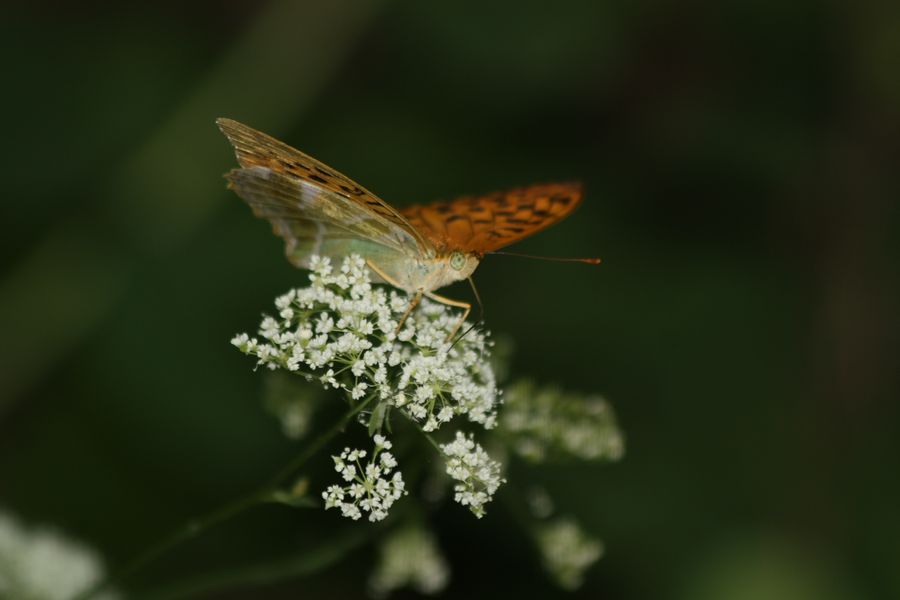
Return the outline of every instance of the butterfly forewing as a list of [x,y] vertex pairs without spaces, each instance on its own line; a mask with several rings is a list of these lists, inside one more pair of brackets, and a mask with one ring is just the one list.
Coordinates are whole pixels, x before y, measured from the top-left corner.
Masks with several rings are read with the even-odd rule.
[[498,249],[540,231],[564,218],[579,204],[582,195],[580,183],[553,183],[536,185],[480,196],[465,196],[449,202],[437,202],[426,205],[415,205],[404,208],[401,212],[410,224],[424,234],[433,245],[441,252],[461,251],[482,254]]
[[[252,187],[251,179],[260,179],[255,187],[262,193],[267,185],[280,194],[278,205],[284,205],[284,200],[290,199],[293,191],[285,182],[298,182],[297,195],[304,191],[305,205],[294,211],[296,218],[317,219],[319,211],[327,210],[329,203],[338,204],[327,220],[334,223],[336,217],[347,230],[354,231],[356,226],[365,224],[364,236],[378,243],[387,238],[402,240],[402,244],[410,254],[421,254],[431,248],[422,236],[401,214],[379,198],[344,175],[288,145],[238,122],[228,119],[218,119],[217,123],[234,148],[238,161],[243,168],[229,173],[229,179],[242,198],[241,190]],[[245,198],[257,210],[264,202],[261,194],[254,202]],[[237,179],[243,180],[243,186],[238,185]],[[281,211],[290,207],[280,206]],[[317,200],[315,190],[320,192]],[[271,179],[278,180],[270,184]]]

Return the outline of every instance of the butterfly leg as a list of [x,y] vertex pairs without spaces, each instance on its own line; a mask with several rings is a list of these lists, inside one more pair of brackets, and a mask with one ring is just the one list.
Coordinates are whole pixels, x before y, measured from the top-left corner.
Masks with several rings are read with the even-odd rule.
[[[421,301],[423,294],[423,290],[418,290],[413,297],[407,309],[401,318],[395,331],[395,335],[399,333],[408,317]],[[370,259],[367,259],[366,262],[370,269],[382,278],[386,282],[400,289],[404,289],[396,280],[389,276]]]
[[423,295],[423,291],[419,289],[415,294],[408,307],[403,315],[400,320],[395,331],[395,335],[399,334],[399,333],[408,317],[421,301]]
[[448,336],[447,341],[452,340],[470,313],[472,308],[472,304],[461,301],[455,300],[438,295],[431,292],[424,293],[429,298],[442,304],[450,306],[464,309],[464,313]]

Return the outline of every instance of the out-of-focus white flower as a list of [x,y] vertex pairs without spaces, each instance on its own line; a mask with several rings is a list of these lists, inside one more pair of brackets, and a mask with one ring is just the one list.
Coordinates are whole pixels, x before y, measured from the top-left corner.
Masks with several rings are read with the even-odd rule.
[[586,570],[602,556],[603,548],[601,542],[586,535],[574,521],[567,519],[561,519],[541,526],[536,534],[545,569],[563,589],[574,590],[581,586]]
[[324,386],[343,389],[355,400],[367,397],[402,409],[427,431],[435,430],[459,414],[487,428],[495,427],[498,398],[494,374],[489,361],[489,342],[485,333],[475,329],[453,342],[447,339],[457,326],[458,316],[446,306],[423,299],[419,308],[409,315],[399,333],[394,333],[411,300],[408,296],[371,285],[369,271],[363,259],[354,255],[344,260],[336,273],[329,259],[314,257],[311,262],[310,286],[291,291],[275,300],[279,318],[265,316],[259,328],[260,339],[239,333],[231,342],[243,352],[256,357],[260,366],[297,372],[319,380]]
[[316,411],[322,403],[326,394],[319,386],[295,377],[281,371],[266,373],[264,400],[264,407],[277,418],[285,436],[293,440],[301,439],[307,434],[311,425]]
[[457,430],[454,441],[440,446],[446,458],[446,473],[457,482],[454,486],[454,500],[462,505],[467,506],[476,517],[481,518],[485,514],[484,505],[491,501],[494,493],[505,480],[501,476],[501,464],[491,459],[481,446],[474,441],[472,434],[467,436]]
[[407,493],[401,473],[393,470],[397,467],[397,461],[389,451],[393,445],[381,435],[374,436],[375,449],[368,463],[364,467],[361,460],[367,457],[367,451],[347,448],[338,456],[332,456],[337,471],[347,485],[330,485],[322,494],[326,509],[339,508],[343,516],[356,520],[360,519],[365,511],[369,513],[368,518],[372,522],[384,520],[394,502]]
[[[92,549],[68,538],[52,529],[44,527],[29,529],[24,526],[14,517],[4,512],[0,512],[0,598],[31,600],[69,600],[98,582],[104,576],[104,567],[101,559]],[[119,597],[111,592],[97,597],[103,600],[112,600]]]
[[552,498],[545,489],[538,487],[533,487],[528,493],[526,498],[530,509],[533,516],[543,519],[549,517],[555,511],[554,503]]
[[511,385],[504,393],[504,407],[500,420],[500,429],[511,442],[512,449],[522,457],[539,463],[552,458],[575,458],[585,460],[618,460],[624,455],[624,439],[618,427],[613,410],[606,400],[599,396],[585,396],[565,392],[554,386],[538,388],[530,381],[524,380]]
[[391,533],[379,546],[379,560],[369,580],[369,586],[374,596],[383,597],[395,590],[408,586],[423,594],[433,594],[443,590],[449,579],[449,567],[432,534],[419,526],[408,526]]

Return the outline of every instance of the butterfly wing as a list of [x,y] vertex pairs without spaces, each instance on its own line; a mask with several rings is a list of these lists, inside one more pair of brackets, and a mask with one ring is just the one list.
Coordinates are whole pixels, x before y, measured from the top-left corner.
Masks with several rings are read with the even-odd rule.
[[433,250],[427,240],[397,211],[347,177],[288,145],[238,122],[228,119],[218,119],[217,123],[234,148],[241,169],[235,169],[226,175],[232,188],[253,208],[255,214],[270,221],[276,234],[285,239],[292,262],[304,266],[301,255],[308,248],[321,250],[326,247],[336,251],[342,245],[358,238],[359,245],[380,245],[400,253],[415,256]]
[[408,222],[422,233],[441,252],[459,251],[481,254],[495,250],[515,242],[546,228],[562,219],[578,206],[583,195],[580,183],[552,183],[535,185],[479,196],[466,196],[447,202],[437,202],[426,205],[415,205],[404,208],[401,212]]
[[266,167],[256,166],[232,170],[226,176],[230,187],[249,204],[256,216],[266,219],[271,223],[274,233],[285,240],[285,252],[291,263],[302,268],[310,268],[309,259],[312,255],[327,256],[336,262],[353,253],[369,258],[391,270],[392,265],[408,260],[415,246],[414,240],[402,231],[389,226],[361,211],[357,204],[336,193],[295,177],[275,172]]

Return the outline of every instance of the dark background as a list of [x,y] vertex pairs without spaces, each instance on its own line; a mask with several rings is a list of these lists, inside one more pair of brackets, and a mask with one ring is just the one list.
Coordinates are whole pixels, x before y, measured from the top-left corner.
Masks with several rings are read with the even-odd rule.
[[[114,566],[173,526],[257,485],[296,451],[260,407],[263,379],[227,342],[235,332],[252,330],[275,296],[306,280],[282,258],[281,244],[224,185],[221,175],[235,164],[232,152],[212,121],[221,115],[238,119],[297,146],[398,205],[555,179],[582,179],[588,195],[573,217],[513,249],[552,256],[603,256],[600,268],[488,256],[476,274],[490,329],[516,339],[515,372],[608,396],[618,412],[629,443],[625,461],[610,466],[559,466],[515,473],[517,480],[546,484],[562,513],[575,515],[608,546],[578,597],[618,599],[843,599],[900,597],[900,439],[898,429],[898,136],[900,125],[900,4],[884,2],[753,1],[451,2],[153,2],[142,7],[39,1],[5,2],[0,27],[3,190],[0,247],[0,505],[33,523],[48,522],[96,545]],[[270,507],[249,513],[169,555],[126,587],[138,591],[212,569],[290,556],[355,527],[335,514]],[[455,572],[447,597],[547,597],[557,594],[501,509],[479,522],[452,505],[433,517]],[[364,545],[339,564],[307,577],[217,598],[354,597],[360,595],[373,551]]]

